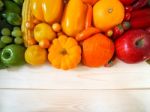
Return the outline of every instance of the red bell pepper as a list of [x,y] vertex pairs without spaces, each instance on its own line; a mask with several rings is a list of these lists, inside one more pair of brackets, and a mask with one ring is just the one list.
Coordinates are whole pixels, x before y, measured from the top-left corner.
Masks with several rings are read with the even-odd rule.
[[145,28],[150,27],[150,16],[144,16],[140,17],[131,19],[130,23],[131,23],[132,28]]
[[138,9],[142,8],[148,4],[148,0],[139,0],[133,5],[133,9]]
[[124,5],[130,5],[136,1],[138,0],[120,0],[123,4]]
[[150,8],[146,8],[144,9],[143,9],[132,11],[131,16],[131,18],[135,18],[139,17],[150,16]]

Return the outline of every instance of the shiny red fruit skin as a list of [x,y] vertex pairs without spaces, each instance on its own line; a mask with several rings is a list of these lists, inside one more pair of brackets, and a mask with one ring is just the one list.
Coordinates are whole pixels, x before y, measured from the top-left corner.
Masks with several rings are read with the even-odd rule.
[[[147,32],[143,30],[139,29],[133,29],[135,30],[130,30],[123,35],[115,41],[116,53],[116,54],[118,58],[126,63],[132,64],[135,63],[143,61],[150,58],[150,34]],[[136,46],[136,42],[142,39],[143,41],[143,46],[139,47]]]

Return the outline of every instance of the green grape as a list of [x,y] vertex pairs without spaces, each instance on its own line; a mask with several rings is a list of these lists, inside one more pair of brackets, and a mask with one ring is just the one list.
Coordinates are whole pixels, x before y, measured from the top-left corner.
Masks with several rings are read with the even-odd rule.
[[0,39],[0,49],[4,48],[6,45],[7,44],[3,43]]
[[4,36],[10,36],[11,32],[9,28],[4,28],[1,30],[1,34]]
[[17,44],[23,44],[23,39],[21,37],[17,37],[14,39],[14,43]]
[[4,3],[0,0],[0,11],[3,9]]
[[22,35],[22,34],[21,30],[15,29],[17,30],[13,30],[12,32],[12,36],[15,37],[21,37]]
[[19,27],[14,27],[13,30],[21,30],[21,28]]
[[9,36],[2,36],[1,39],[2,42],[6,44],[9,44],[13,42],[13,38],[12,38]]

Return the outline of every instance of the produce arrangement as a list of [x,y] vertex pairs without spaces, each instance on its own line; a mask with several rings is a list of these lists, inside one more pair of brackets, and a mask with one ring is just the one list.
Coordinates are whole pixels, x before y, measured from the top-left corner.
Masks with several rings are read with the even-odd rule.
[[89,67],[98,67],[102,66],[109,67],[116,63],[116,58],[118,58],[124,62],[130,64],[138,63],[143,61],[147,61],[147,63],[150,63],[150,0],[82,0],[17,0],[0,0],[0,65],[0,69],[10,67],[16,66],[20,66],[26,63],[32,66],[37,66],[45,64],[48,61],[50,65],[56,68],[66,70],[76,68],[80,63]]

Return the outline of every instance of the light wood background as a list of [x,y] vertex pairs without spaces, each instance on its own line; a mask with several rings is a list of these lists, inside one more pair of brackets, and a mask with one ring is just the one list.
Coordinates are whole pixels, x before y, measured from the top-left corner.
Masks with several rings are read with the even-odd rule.
[[25,66],[21,68],[16,68],[4,70],[0,70],[0,112],[150,112],[150,67],[147,63],[143,63],[132,65],[125,64],[119,61],[116,65],[110,68],[100,67],[102,68],[89,68],[81,66],[73,70],[67,71],[60,70],[52,68],[51,66],[47,65],[41,67],[37,67]]

